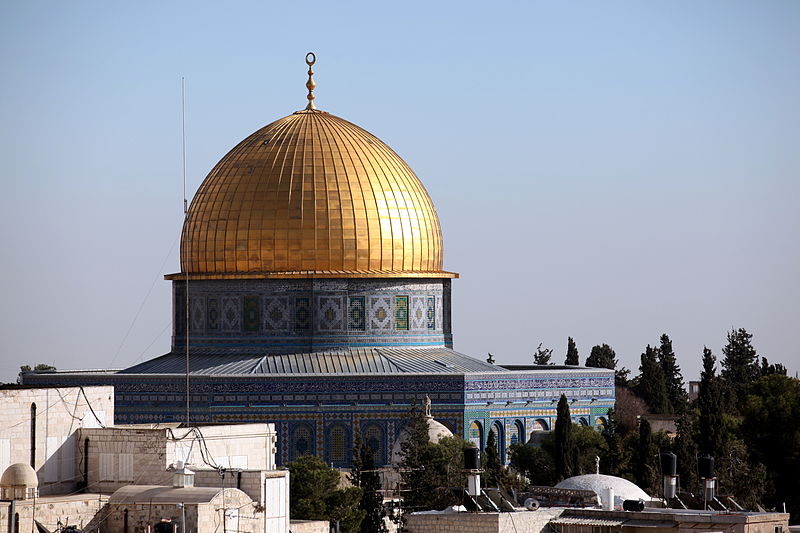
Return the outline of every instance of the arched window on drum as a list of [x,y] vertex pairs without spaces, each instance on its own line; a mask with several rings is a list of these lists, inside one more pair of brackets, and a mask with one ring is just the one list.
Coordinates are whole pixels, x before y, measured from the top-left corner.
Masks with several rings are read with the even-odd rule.
[[506,444],[504,428],[502,422],[498,420],[492,425],[491,430],[495,435],[497,449],[501,462],[505,464],[506,456]]
[[524,434],[525,436],[524,426],[521,421],[517,420],[511,426],[509,432],[509,445],[512,446],[520,443],[524,444]]
[[348,431],[342,424],[337,424],[329,429],[328,448],[328,463],[334,466],[346,466],[348,454]]
[[310,427],[306,424],[300,424],[294,428],[292,435],[291,460],[293,460],[306,455],[313,455],[315,452],[313,434]]
[[386,463],[385,458],[384,434],[383,429],[379,426],[375,424],[371,424],[364,429],[362,435],[362,442],[370,452],[375,466],[380,466]]
[[473,421],[469,427],[469,441],[476,445],[479,449],[484,450],[483,441],[483,430],[481,424],[477,421]]

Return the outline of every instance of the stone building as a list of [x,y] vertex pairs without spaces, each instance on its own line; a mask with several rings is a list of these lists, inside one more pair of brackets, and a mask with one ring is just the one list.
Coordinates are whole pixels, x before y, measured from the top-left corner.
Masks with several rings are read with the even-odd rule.
[[112,386],[62,387],[35,388],[4,384],[0,389],[0,473],[15,462],[29,464],[38,476],[38,492],[41,496],[57,493],[63,494],[73,492],[78,488],[81,478],[75,459],[77,452],[77,432],[82,428],[96,428],[114,421],[114,391]]
[[[86,530],[113,533],[144,533],[147,528],[136,526],[141,520],[130,522],[130,529],[115,528],[108,504],[110,493],[141,494],[137,489],[127,489],[132,485],[158,486],[166,496],[172,494],[176,469],[191,465],[195,494],[208,499],[196,502],[197,508],[214,503],[216,494],[229,503],[243,500],[236,505],[249,505],[250,518],[240,515],[251,532],[272,531],[289,532],[289,473],[275,469],[276,434],[272,423],[182,427],[177,424],[113,426],[115,394],[112,387],[38,388],[5,385],[0,390],[0,468],[0,531],[15,533],[33,531],[38,524],[51,531],[70,525]],[[199,531],[209,531],[204,514],[194,514]],[[228,493],[239,496],[226,499]]]
[[[181,239],[181,271],[166,276],[173,286],[173,331],[171,352],[121,371],[26,373],[21,378],[31,384],[113,384],[116,392],[116,423],[219,423],[274,422],[277,432],[277,464],[284,464],[303,454],[317,454],[333,466],[348,467],[357,436],[372,449],[376,463],[387,464],[410,408],[429,395],[434,416],[453,433],[485,446],[489,431],[494,431],[503,460],[511,444],[527,441],[532,432],[552,429],[559,395],[568,395],[575,423],[601,427],[614,401],[614,372],[604,369],[550,366],[510,370],[455,351],[451,319],[451,281],[459,276],[443,269],[443,246],[438,214],[421,181],[399,155],[370,132],[314,106],[313,54],[309,54],[308,106],[259,129],[240,142],[211,170],[190,204]],[[188,358],[189,391],[184,383]]]

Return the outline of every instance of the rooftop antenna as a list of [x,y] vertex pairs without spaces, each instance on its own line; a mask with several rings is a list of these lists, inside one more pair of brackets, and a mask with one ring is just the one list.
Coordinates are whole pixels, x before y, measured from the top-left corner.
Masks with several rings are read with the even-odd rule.
[[[189,308],[189,283],[188,262],[186,262],[185,283],[185,388],[185,422],[188,427],[190,423],[190,393],[189,372],[190,368],[189,363],[189,329],[190,325]],[[185,106],[185,79],[182,75],[181,80],[182,126],[182,163],[183,185],[183,201],[184,227],[188,218],[188,205],[186,189],[186,170],[187,166],[186,149]]]

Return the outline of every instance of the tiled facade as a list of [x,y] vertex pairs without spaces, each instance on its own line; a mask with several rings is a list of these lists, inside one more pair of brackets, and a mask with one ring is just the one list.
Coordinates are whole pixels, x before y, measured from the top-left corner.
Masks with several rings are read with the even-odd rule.
[[[602,369],[555,369],[507,372],[488,374],[339,375],[291,376],[192,376],[191,420],[199,424],[224,424],[270,422],[276,425],[276,463],[281,466],[303,454],[316,454],[333,466],[349,467],[356,432],[374,451],[376,464],[388,464],[391,447],[406,422],[408,411],[428,394],[433,404],[433,415],[455,434],[484,447],[491,428],[495,431],[502,458],[508,460],[507,450],[513,443],[528,440],[532,432],[552,429],[555,420],[557,401],[562,393],[568,396],[574,421],[593,427],[601,426],[614,402],[614,371]],[[116,388],[117,423],[164,423],[182,421],[185,403],[182,376],[148,376],[140,374],[120,374],[109,377],[97,376],[98,380],[106,382],[112,379]]]

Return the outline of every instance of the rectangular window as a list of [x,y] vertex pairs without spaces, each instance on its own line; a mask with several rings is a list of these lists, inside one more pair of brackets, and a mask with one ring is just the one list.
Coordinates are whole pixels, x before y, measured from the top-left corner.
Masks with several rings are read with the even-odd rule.
[[348,307],[348,330],[364,331],[366,322],[365,319],[365,296],[355,296],[349,298]]
[[259,331],[260,327],[260,298],[257,296],[245,296],[243,299],[243,317],[244,331]]
[[409,319],[408,296],[395,296],[395,325],[397,330],[409,330]]
[[435,329],[435,297],[427,297],[427,308],[426,312],[427,324],[427,328],[431,330]]

